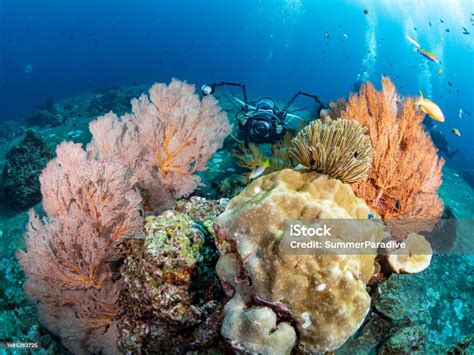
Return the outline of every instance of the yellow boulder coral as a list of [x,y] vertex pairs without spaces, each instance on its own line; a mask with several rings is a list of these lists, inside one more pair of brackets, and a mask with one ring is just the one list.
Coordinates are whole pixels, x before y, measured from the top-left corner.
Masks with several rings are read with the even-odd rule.
[[423,235],[412,233],[408,235],[405,241],[406,247],[398,249],[388,255],[387,260],[388,264],[393,271],[399,274],[402,273],[407,273],[411,274],[420,272],[426,269],[430,265],[432,254],[432,249],[430,244]]
[[[226,290],[233,293],[248,307],[261,306],[269,307],[279,316],[278,320],[296,327],[301,350],[309,352],[333,351],[341,346],[358,328],[363,321],[370,307],[370,298],[365,289],[366,283],[373,273],[375,252],[364,255],[296,255],[283,247],[284,220],[349,219],[367,219],[369,209],[364,201],[356,197],[349,185],[312,171],[298,171],[287,169],[257,179],[231,201],[225,211],[216,219],[215,226],[218,246],[222,254],[216,268]],[[377,222],[362,223],[365,229],[355,231],[358,240],[382,241],[384,228]],[[234,343],[243,338],[236,335],[232,338],[233,331],[224,323],[220,332]],[[240,344],[243,349],[247,344]]]
[[225,307],[225,316],[223,321],[222,332],[223,336],[227,338],[236,349],[246,353],[268,354],[269,355],[289,353],[296,341],[296,333],[293,327],[286,322],[282,322],[277,325],[277,315],[273,310],[267,307],[255,307],[247,308],[244,302],[237,295],[228,302]]

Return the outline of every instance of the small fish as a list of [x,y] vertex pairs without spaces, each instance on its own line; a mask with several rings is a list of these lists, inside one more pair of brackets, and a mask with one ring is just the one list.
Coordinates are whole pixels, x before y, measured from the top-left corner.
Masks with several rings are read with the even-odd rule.
[[395,204],[395,208],[398,210],[400,210],[401,206],[401,202],[398,200],[396,200]]
[[444,69],[442,68],[438,68],[438,74],[442,74],[444,71]]
[[270,165],[270,163],[268,159],[266,159],[266,161],[256,167],[251,173],[249,177],[250,180],[257,178],[263,174],[267,167],[268,168]]
[[460,119],[462,116],[463,112],[462,107],[459,111],[459,115],[458,115]]
[[364,13],[366,16],[369,12],[369,10],[368,9],[364,9]]
[[328,32],[325,32],[324,35],[325,38],[329,39],[330,37]]
[[347,34],[344,33],[343,36],[344,38],[348,39],[349,38]]
[[406,35],[407,40],[416,47],[419,48],[421,47],[419,43],[411,37],[408,35]]
[[444,23],[444,20],[441,18],[439,19],[440,23]]
[[455,128],[452,128],[451,130],[453,134],[455,134],[457,136],[461,136],[461,131],[460,133],[459,129]]
[[375,214],[373,212],[369,212],[368,215],[368,219],[370,220],[374,220],[375,218]]
[[426,50],[419,48],[417,50],[418,54],[419,53],[431,61],[436,62],[434,63],[440,64],[439,60],[435,54]]
[[451,87],[453,87],[453,84],[449,81],[448,80],[448,85]]
[[415,101],[415,105],[419,107],[421,110],[423,112],[429,116],[434,120],[438,121],[439,122],[444,122],[445,118],[443,113],[437,104],[428,99],[424,98],[422,93],[420,89],[420,91],[421,97],[417,100]]
[[446,32],[450,32],[450,29],[445,29]]
[[466,27],[464,25],[463,27],[463,31],[464,29],[463,34],[465,35],[469,35],[470,33]]
[[429,27],[432,27],[432,24],[430,20],[429,23]]

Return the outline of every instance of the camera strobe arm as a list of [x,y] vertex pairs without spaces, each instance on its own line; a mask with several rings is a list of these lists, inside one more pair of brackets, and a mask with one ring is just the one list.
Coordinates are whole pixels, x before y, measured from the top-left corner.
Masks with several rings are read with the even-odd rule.
[[[248,109],[248,98],[246,89],[245,85],[241,83],[225,82],[217,82],[219,83],[205,84],[201,88],[204,95],[213,94],[215,91],[216,87],[225,86],[236,86],[241,88],[242,90],[243,100],[245,104],[245,109],[243,110],[247,111]],[[206,93],[204,89],[206,86],[210,88],[210,92]]]
[[297,92],[297,93],[293,95],[293,96],[287,103],[283,108],[282,111],[285,117],[288,112],[289,107],[294,103],[298,96],[306,96],[311,98],[315,100],[318,104],[320,108],[324,107],[324,103],[320,100],[318,96],[300,91]]

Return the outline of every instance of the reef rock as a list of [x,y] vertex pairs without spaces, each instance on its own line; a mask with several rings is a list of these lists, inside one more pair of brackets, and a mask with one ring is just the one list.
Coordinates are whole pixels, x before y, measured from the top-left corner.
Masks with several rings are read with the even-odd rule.
[[389,354],[426,354],[425,348],[426,346],[426,334],[420,326],[415,325],[411,325],[403,328],[389,338],[384,344],[379,351],[378,354],[382,355]]
[[43,168],[45,168],[48,161],[53,157],[53,153],[47,146],[39,135],[32,130],[28,130],[23,141],[18,145],[12,148],[6,155],[6,162],[3,171],[3,188],[4,198],[10,206],[17,210],[23,210],[28,208],[39,202],[41,198],[39,176]]
[[118,326],[120,335],[119,340],[119,347],[123,352],[136,354],[145,353],[179,354],[214,346],[219,336],[218,325],[221,321],[223,295],[219,281],[214,270],[218,255],[211,236],[197,223],[185,214],[170,209],[159,216],[150,216],[146,218],[145,228],[147,235],[144,239],[128,241],[124,246],[127,257],[121,269],[121,273],[126,285],[119,299],[119,307]]
[[174,210],[186,214],[194,221],[199,221],[200,225],[205,226],[206,231],[212,235],[214,235],[214,230],[213,226],[214,220],[219,214],[221,214],[229,202],[229,200],[225,198],[218,200],[211,200],[198,196],[194,196],[187,200],[185,199],[177,201],[176,205],[174,206]]
[[[216,241],[221,254],[216,269],[227,293],[234,295],[231,303],[226,306],[221,332],[235,348],[243,351],[269,353],[284,353],[296,343],[292,334],[298,334],[298,349],[307,352],[317,352],[332,351],[340,347],[361,325],[370,307],[370,298],[365,288],[367,282],[373,274],[375,253],[364,255],[296,255],[283,247],[284,220],[349,219],[368,219],[369,209],[364,201],[356,197],[349,185],[315,172],[286,169],[257,179],[240,194],[232,199],[224,212],[215,221]],[[360,239],[382,241],[385,230],[379,223],[369,221],[353,233]],[[254,333],[252,337],[246,335],[249,317],[263,318],[259,333]],[[283,334],[278,342],[271,340],[271,335],[264,330],[269,327]],[[242,307],[252,315],[238,315]],[[260,334],[260,339],[252,338]]]
[[32,126],[43,127],[48,126],[55,127],[61,125],[65,120],[59,112],[52,97],[50,97],[30,115],[25,118],[25,122],[28,127],[34,127]]

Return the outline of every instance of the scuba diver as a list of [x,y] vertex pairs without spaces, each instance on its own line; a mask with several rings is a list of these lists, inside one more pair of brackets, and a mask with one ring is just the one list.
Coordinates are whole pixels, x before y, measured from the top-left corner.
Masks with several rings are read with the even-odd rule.
[[459,148],[457,148],[453,151],[450,151],[446,137],[442,132],[435,130],[435,126],[431,120],[425,120],[425,126],[427,129],[427,131],[430,135],[434,144],[438,148],[440,153],[448,159],[450,159],[460,152]]
[[248,100],[245,84],[228,82],[217,82],[219,83],[207,84],[202,85],[201,90],[204,96],[209,95],[214,93],[216,88],[222,86],[234,86],[242,88],[243,101],[233,96],[232,97],[239,106],[239,110],[236,115],[239,128],[238,138],[244,141],[246,145],[250,142],[259,143],[273,143],[283,137],[287,131],[291,128],[293,120],[305,121],[303,119],[289,111],[290,107],[299,96],[306,96],[311,98],[318,104],[318,113],[325,106],[316,95],[314,95],[299,91],[293,95],[289,101],[281,109],[276,106],[271,98],[264,97],[251,104]]

